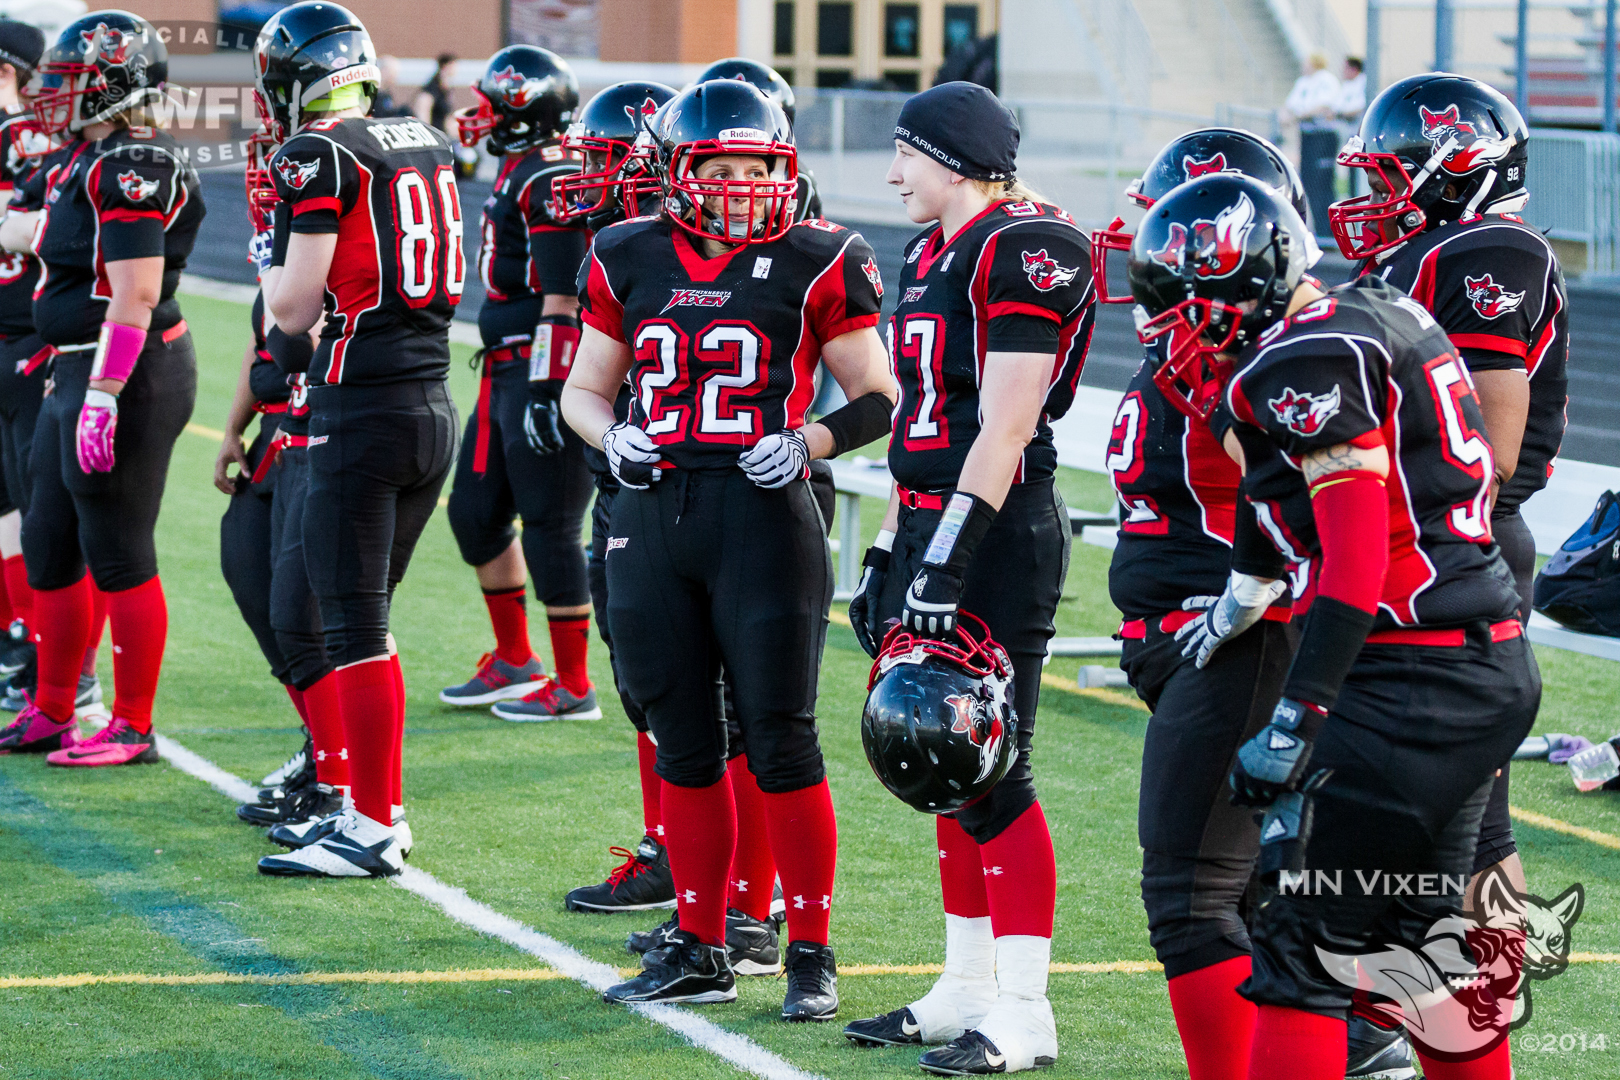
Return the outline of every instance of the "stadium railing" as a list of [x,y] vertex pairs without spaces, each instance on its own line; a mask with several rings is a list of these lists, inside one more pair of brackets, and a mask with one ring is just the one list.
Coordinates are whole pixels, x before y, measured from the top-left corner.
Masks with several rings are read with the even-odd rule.
[[1534,194],[1522,215],[1553,239],[1584,245],[1586,256],[1583,276],[1620,274],[1620,135],[1582,130],[1535,128],[1531,132],[1527,185]]

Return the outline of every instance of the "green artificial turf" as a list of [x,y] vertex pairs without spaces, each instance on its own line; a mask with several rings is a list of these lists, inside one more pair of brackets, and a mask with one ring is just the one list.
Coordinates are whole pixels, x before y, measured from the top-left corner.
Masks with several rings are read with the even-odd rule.
[[[436,908],[385,882],[295,881],[257,876],[253,861],[274,849],[217,792],[166,764],[115,770],[52,770],[36,758],[0,758],[0,976],[125,973],[429,971],[540,967],[537,959],[450,921]],[[186,1078],[347,1077],[712,1077],[737,1071],[568,980],[416,984],[0,987],[0,1077]],[[591,659],[608,717],[602,721],[520,726],[438,704],[437,688],[465,680],[491,642],[485,609],[441,513],[429,524],[393,612],[409,693],[405,781],[418,867],[601,961],[625,965],[624,935],[658,918],[565,914],[561,894],[609,870],[608,844],[632,844],[641,828],[633,736],[608,685],[606,651],[594,640]],[[209,483],[217,441],[189,432],[177,446],[158,537],[172,624],[156,714],[159,730],[239,776],[254,782],[298,746],[297,719],[237,613],[219,571],[217,523],[226,501]],[[1046,692],[1035,764],[1058,855],[1059,895],[1054,961],[1152,960],[1138,893],[1137,778],[1146,715],[1126,697]],[[845,966],[938,963],[942,936],[931,822],[890,798],[873,779],[860,749],[857,723],[869,662],[844,626],[830,628],[818,710],[842,839],[832,939]],[[1050,1077],[1173,1077],[1186,1075],[1160,974],[1054,974],[1050,986],[1063,1052]],[[1516,1054],[1519,1077],[1610,1077],[1620,1071],[1620,964],[1580,964],[1536,989],[1528,1035],[1555,1049]],[[914,1050],[853,1050],[833,1025],[786,1026],[774,1018],[784,988],[779,980],[744,979],[737,1005],[702,1008],[701,1014],[817,1074],[839,1078],[917,1075]],[[1533,887],[1549,898],[1577,880],[1587,889],[1575,950],[1620,953],[1620,852],[1556,832],[1522,825],[1518,833]],[[1620,665],[1542,649],[1547,692],[1540,728],[1606,738],[1619,726]],[[196,424],[220,428],[247,332],[245,306],[186,297],[202,367]],[[1534,762],[1515,770],[1515,803],[1544,815],[1620,836],[1620,799],[1576,794],[1565,770]],[[1058,623],[1062,635],[1107,635],[1118,623],[1106,591],[1107,551],[1077,543]],[[870,1015],[910,1001],[928,986],[929,976],[847,975],[840,981],[844,1019]],[[1109,503],[1103,478],[1066,471],[1061,484],[1072,505],[1100,511]],[[465,411],[477,389],[458,346],[452,386]],[[875,532],[882,507],[866,500],[862,531]],[[1559,1050],[1587,1041],[1602,1033],[1610,1050]],[[1056,660],[1050,672],[1072,679],[1077,661]]]

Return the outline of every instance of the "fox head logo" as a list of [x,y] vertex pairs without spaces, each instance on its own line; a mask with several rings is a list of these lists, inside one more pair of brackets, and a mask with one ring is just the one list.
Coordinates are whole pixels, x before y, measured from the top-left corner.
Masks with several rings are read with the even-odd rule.
[[132,202],[139,202],[151,196],[157,191],[159,184],[157,180],[151,180],[144,178],[135,171],[132,170],[117,174],[116,179],[122,193]]
[[1327,422],[1340,411],[1341,397],[1339,385],[1335,384],[1331,391],[1318,395],[1298,392],[1286,387],[1278,398],[1270,399],[1267,403],[1278,421],[1291,431],[1303,437],[1310,437],[1319,433]]
[[640,106],[630,105],[624,106],[624,111],[635,128],[640,131],[656,112],[658,107],[657,103],[649,94]]
[[509,64],[505,68],[491,77],[491,83],[506,104],[512,108],[520,110],[528,106],[542,91],[541,82],[517,71],[513,65]]
[[873,257],[869,257],[861,267],[862,271],[874,288],[878,297],[883,295],[883,288],[880,271]]
[[318,173],[321,162],[319,158],[306,162],[301,162],[284,157],[276,161],[275,170],[285,184],[293,190],[300,190]]
[[1189,244],[1189,229],[1178,222],[1171,222],[1165,247],[1149,253],[1150,259],[1178,271],[1191,264],[1198,278],[1205,279],[1225,278],[1235,273],[1244,262],[1247,240],[1255,224],[1255,207],[1245,193],[1231,206],[1224,208],[1212,219],[1197,219],[1191,224]]
[[984,701],[966,695],[954,694],[945,697],[944,702],[953,709],[954,717],[951,730],[953,734],[964,735],[978,749],[980,766],[975,782],[983,781],[994,771],[1005,731],[999,711]]
[[1455,147],[1442,163],[1442,169],[1457,176],[1468,173],[1480,165],[1500,160],[1512,149],[1514,142],[1511,137],[1492,138],[1478,131],[1472,123],[1461,120],[1458,106],[1453,104],[1439,113],[1419,105],[1423,136],[1437,150],[1443,150],[1449,142]]
[[1476,277],[1465,276],[1464,282],[1467,297],[1476,312],[1483,318],[1496,319],[1519,308],[1525,296],[1524,292],[1508,292],[1495,282],[1489,273]]
[[1189,180],[1206,175],[1227,171],[1228,167],[1224,153],[1219,152],[1207,159],[1198,159],[1188,155],[1184,155],[1182,163],[1185,179]]
[[134,36],[99,22],[95,28],[79,33],[84,44],[81,51],[95,56],[94,62],[113,67],[122,66],[127,63],[129,49],[135,40]]
[[1079,268],[1063,268],[1057,261],[1049,256],[1045,248],[1034,253],[1022,252],[1023,269],[1036,289],[1042,292],[1047,292],[1072,282],[1077,278]]

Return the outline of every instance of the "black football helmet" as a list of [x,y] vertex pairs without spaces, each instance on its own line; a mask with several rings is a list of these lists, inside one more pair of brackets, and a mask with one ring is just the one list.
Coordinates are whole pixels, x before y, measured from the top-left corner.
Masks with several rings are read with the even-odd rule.
[[1231,359],[1282,317],[1309,264],[1309,230],[1291,204],[1268,184],[1230,171],[1188,181],[1155,201],[1137,230],[1127,260],[1127,276],[1138,311],[1140,341],[1151,346],[1166,338],[1165,360],[1154,373],[1154,381],[1172,404],[1192,418],[1207,419],[1231,370]]
[[926,639],[896,626],[887,636],[873,666],[861,722],[862,741],[868,761],[882,784],[895,796],[922,813],[950,813],[987,793],[1009,770],[1016,752],[1016,718],[1013,706],[1013,669],[1007,652],[991,638],[984,622],[963,611],[954,638]]
[[476,106],[455,111],[459,138],[464,146],[474,147],[487,136],[491,154],[525,150],[558,135],[570,124],[579,102],[578,80],[568,62],[547,49],[529,45],[512,45],[497,52],[488,63],[482,77],[471,87],[479,101]]
[[[1138,178],[1132,180],[1125,191],[1126,197],[1144,209],[1184,182],[1220,172],[1235,172],[1259,180],[1285,195],[1303,220],[1308,219],[1307,201],[1300,176],[1291,161],[1269,140],[1240,128],[1210,127],[1190,131],[1167,144]],[[1124,219],[1117,217],[1106,227],[1092,232],[1094,283],[1100,303],[1131,303],[1130,295],[1110,295],[1107,279],[1108,252],[1129,252],[1134,235],[1124,229]]]
[[[691,86],[659,109],[650,137],[654,162],[664,188],[666,208],[675,224],[697,235],[740,243],[764,243],[780,238],[793,224],[797,198],[797,156],[790,124],[782,110],[746,81],[715,80]],[[767,179],[700,180],[695,173],[703,159],[719,155],[739,155],[763,157],[769,174]],[[747,199],[746,214],[735,204]],[[708,204],[720,203],[719,212]]]
[[298,130],[305,107],[341,87],[359,84],[369,87],[369,96],[374,99],[382,79],[375,49],[363,24],[345,7],[322,0],[306,0],[278,11],[264,25],[255,43],[255,101],[263,127],[275,143],[283,142]]
[[796,101],[792,87],[773,67],[746,58],[734,57],[713,62],[699,74],[692,85],[707,81],[726,79],[744,81],[754,86],[782,109],[791,126],[795,121]]
[[66,26],[39,63],[37,89],[31,102],[37,129],[48,135],[80,131],[84,126],[106,120],[129,109],[162,101],[168,72],[168,50],[150,21],[126,11],[108,10],[87,14]]
[[1442,222],[1465,220],[1483,213],[1514,212],[1523,208],[1530,195],[1526,189],[1528,127],[1516,107],[1501,93],[1476,78],[1437,72],[1408,77],[1384,89],[1365,111],[1358,132],[1339,153],[1338,164],[1368,172],[1369,194],[1332,203],[1329,210],[1330,227],[1344,255],[1355,260],[1373,257]]
[[553,180],[551,214],[557,221],[568,221],[616,210],[621,207],[633,215],[641,197],[659,190],[649,162],[636,153],[637,142],[660,107],[677,95],[675,89],[657,82],[625,81],[605,88],[594,96],[563,135],[562,146],[583,156],[583,171]]

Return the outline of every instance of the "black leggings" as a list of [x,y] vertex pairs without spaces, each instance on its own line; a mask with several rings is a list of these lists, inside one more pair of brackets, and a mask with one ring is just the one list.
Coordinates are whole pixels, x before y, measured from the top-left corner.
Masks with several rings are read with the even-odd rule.
[[[271,529],[273,498],[270,477],[261,485],[251,484],[246,476],[240,476],[220,524],[220,560],[222,572],[239,610],[270,666],[273,677],[284,684],[288,682],[286,660],[277,642],[270,620],[273,551]],[[266,452],[276,429],[274,416],[265,416],[247,453],[250,476]]]
[[76,584],[88,565],[97,586],[105,592],[120,592],[143,584],[158,575],[154,533],[174,444],[192,415],[197,389],[196,359],[189,331],[166,345],[157,332],[149,335],[133,374],[119,396],[114,468],[108,473],[85,473],[76,457],[76,427],[86,393],[93,356],[88,350],[58,356],[54,366],[52,394],[44,400],[35,435],[30,469],[33,487],[21,535],[31,588],[55,591]]
[[737,721],[746,740],[748,763],[762,790],[779,794],[818,785],[825,776],[814,711],[833,580],[822,516],[808,483],[796,482],[776,491],[757,488],[740,469],[672,472],[646,490],[621,489],[614,498],[606,562],[608,622],[625,690],[643,709],[657,743],[658,773],[665,781],[683,787],[708,787],[724,777],[729,752],[725,716],[714,689],[722,664],[732,685]]
[[43,366],[26,376],[17,371],[18,364],[27,360],[45,346],[36,334],[0,341],[0,467],[3,471],[6,504],[5,513],[14,508],[26,513],[31,497],[29,462],[35,430],[43,399],[43,389],[46,373]]
[[269,618],[279,651],[286,659],[287,683],[302,692],[331,672],[322,627],[319,603],[311,588],[303,540],[303,522],[309,483],[308,450],[302,447],[286,447],[274,474],[276,486],[269,526],[273,558]]
[[[1014,485],[967,569],[961,609],[985,621],[992,637],[1008,651],[1014,667],[1014,707],[1018,718],[1017,757],[1006,775],[987,795],[953,814],[969,836],[982,845],[998,836],[1037,801],[1030,760],[1043,665],[1069,563],[1071,534],[1064,502],[1050,479]],[[905,591],[916,575],[942,513],[937,510],[917,510],[902,506],[885,584],[877,608],[881,620],[899,619]]]
[[528,402],[528,365],[524,359],[493,364],[489,406],[487,468],[482,475],[474,471],[475,449],[482,425],[476,412],[467,420],[448,506],[449,521],[465,562],[481,567],[507,550],[515,536],[514,516],[522,516],[522,547],[537,600],[549,607],[577,607],[592,602],[581,540],[582,524],[592,487],[585,456],[585,442],[569,427],[561,425],[565,448],[551,455],[537,455],[529,446],[522,427]]
[[394,588],[404,576],[416,544],[435,507],[454,457],[457,417],[444,380],[369,386],[323,386],[310,390],[309,483],[301,528],[311,587],[319,600],[328,658],[338,668],[387,654],[388,608]]

